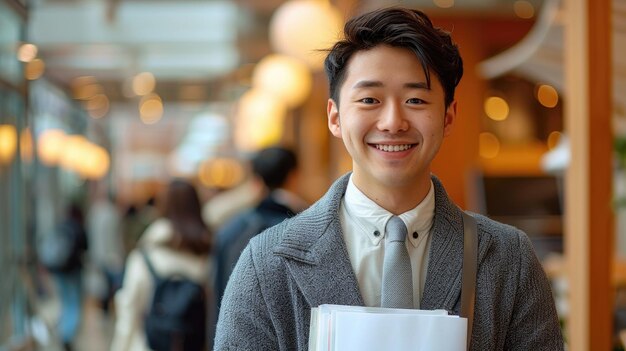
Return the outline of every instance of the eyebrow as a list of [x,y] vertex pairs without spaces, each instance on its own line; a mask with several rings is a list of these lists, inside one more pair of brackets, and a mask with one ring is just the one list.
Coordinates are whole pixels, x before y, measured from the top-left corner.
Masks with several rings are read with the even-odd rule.
[[[361,80],[356,83],[353,87],[354,89],[365,88],[378,87],[382,87],[384,84],[380,81],[365,80]],[[405,83],[404,86],[405,88],[430,90],[430,88],[426,82],[411,82],[409,83]]]

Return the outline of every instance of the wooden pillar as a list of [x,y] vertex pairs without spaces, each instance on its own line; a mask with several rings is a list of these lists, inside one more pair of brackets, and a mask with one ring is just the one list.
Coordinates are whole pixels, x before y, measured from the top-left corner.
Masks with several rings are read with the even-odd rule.
[[567,326],[567,334],[570,351],[612,350],[612,342],[614,293],[610,277],[614,254],[614,221],[611,208],[612,190],[612,140],[611,122],[613,110],[611,70],[611,0],[565,0],[565,84],[566,90],[565,113],[566,131],[570,138],[571,161],[566,176],[565,246],[570,294],[570,314]]

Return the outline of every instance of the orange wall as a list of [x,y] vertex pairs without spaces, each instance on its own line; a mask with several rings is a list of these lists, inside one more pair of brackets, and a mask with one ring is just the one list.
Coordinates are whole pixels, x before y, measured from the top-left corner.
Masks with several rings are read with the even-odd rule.
[[454,39],[459,47],[464,63],[464,75],[456,91],[457,109],[457,117],[454,123],[451,135],[445,140],[441,150],[433,164],[433,173],[437,175],[445,185],[449,195],[458,205],[465,208],[467,203],[466,194],[467,177],[469,172],[479,167],[478,152],[478,136],[481,131],[481,124],[483,113],[483,106],[487,85],[485,81],[478,75],[476,67],[478,63],[487,58],[494,53],[514,44],[530,29],[530,23],[525,21],[477,18],[433,18],[434,24],[451,32]]

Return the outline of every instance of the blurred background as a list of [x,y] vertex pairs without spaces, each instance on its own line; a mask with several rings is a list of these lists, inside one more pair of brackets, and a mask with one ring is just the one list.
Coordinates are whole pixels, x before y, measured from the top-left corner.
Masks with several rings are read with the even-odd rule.
[[[0,350],[55,350],[53,321],[59,309],[48,273],[38,262],[37,245],[61,219],[68,204],[79,204],[87,214],[98,200],[109,198],[122,218],[147,210],[172,178],[186,178],[197,187],[203,206],[203,217],[211,230],[217,230],[238,206],[255,200],[248,161],[256,150],[273,145],[289,146],[300,158],[299,196],[312,204],[338,176],[350,170],[352,164],[341,143],[328,133],[326,118],[327,82],[321,68],[324,52],[338,37],[345,19],[368,10],[396,4],[421,9],[431,16],[434,23],[453,33],[465,62],[466,72],[457,92],[459,116],[433,167],[452,198],[462,207],[526,230],[553,283],[558,309],[566,329],[572,307],[565,263],[565,173],[571,160],[565,101],[580,97],[567,93],[565,25],[578,25],[564,13],[568,0],[181,0],[0,0],[0,271]],[[594,235],[609,238],[611,251],[601,253],[611,258],[611,288],[610,345],[620,349],[619,331],[625,328],[620,290],[626,280],[619,257],[626,256],[626,228],[620,225],[626,205],[626,52],[626,1],[600,1],[611,20],[607,41],[611,75],[609,115],[604,117],[587,117],[587,121],[608,121],[613,132],[598,137],[611,145],[605,171],[610,177],[611,196],[602,211],[615,216],[616,225]],[[112,319],[87,299],[78,344],[85,350],[108,350]],[[97,290],[97,279],[85,279],[86,292]],[[131,242],[126,231],[120,233],[122,243]],[[572,346],[581,350],[602,348]]]

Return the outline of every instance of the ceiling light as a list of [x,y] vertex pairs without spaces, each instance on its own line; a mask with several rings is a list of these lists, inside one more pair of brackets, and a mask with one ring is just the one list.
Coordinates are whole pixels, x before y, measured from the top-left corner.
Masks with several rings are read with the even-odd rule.
[[540,104],[546,107],[550,108],[554,108],[558,103],[559,97],[558,93],[555,88],[549,85],[543,84],[537,88],[536,97]]
[[310,93],[312,84],[312,77],[310,72],[306,65],[300,61],[289,56],[272,54],[267,56],[260,61],[256,67],[253,74],[252,81],[254,87],[269,92],[285,102],[290,107],[294,107],[303,103]]
[[239,149],[247,151],[252,151],[278,143],[282,139],[284,121],[287,111],[286,104],[268,92],[258,89],[251,89],[243,95],[239,101],[234,134],[235,142]]
[[486,99],[484,105],[484,110],[488,117],[496,121],[501,121],[505,120],[508,116],[509,112],[509,106],[507,102],[503,98],[495,96],[491,96]]
[[7,124],[0,124],[0,164],[8,164],[12,161],[16,151],[17,147],[17,132],[15,126]]
[[277,52],[303,60],[312,70],[318,70],[322,68],[325,55],[324,51],[332,46],[340,36],[343,23],[343,17],[337,8],[331,5],[329,1],[319,0],[291,0],[284,3],[276,10],[270,22],[269,35],[272,46]]
[[66,139],[66,135],[64,131],[59,129],[49,129],[44,131],[40,134],[38,139],[37,148],[39,159],[42,163],[48,166],[52,166],[57,164],[60,158]]
[[24,44],[23,44],[18,48],[17,55],[18,60],[22,62],[29,62],[36,58],[38,52],[38,48],[34,44],[26,43]]
[[149,72],[143,72],[138,74],[133,78],[132,85],[133,92],[137,95],[142,96],[146,95],[150,93],[154,90],[156,82],[155,78],[153,74]]
[[139,104],[140,120],[145,124],[153,124],[157,122],[162,118],[163,112],[163,104],[161,98],[156,94],[149,94],[142,98]]
[[24,70],[24,75],[26,79],[31,80],[35,80],[41,77],[45,70],[45,64],[43,60],[36,58],[26,63]]

